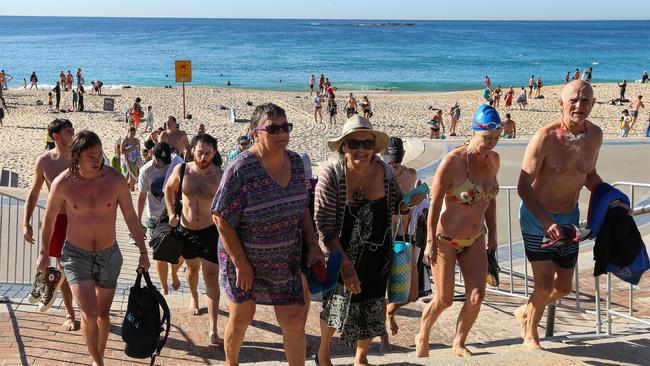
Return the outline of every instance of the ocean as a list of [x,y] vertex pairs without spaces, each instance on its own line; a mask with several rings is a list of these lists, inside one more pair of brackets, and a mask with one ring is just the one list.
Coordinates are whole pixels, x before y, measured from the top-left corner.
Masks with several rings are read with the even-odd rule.
[[650,69],[650,21],[415,21],[209,19],[20,17],[0,16],[2,35],[0,39],[0,67],[13,77],[9,88],[22,87],[22,80],[36,70],[40,84],[53,85],[61,70],[74,72],[81,66],[87,84],[94,79],[115,87],[176,85],[174,75],[174,60],[191,60],[194,86],[223,86],[229,81],[237,88],[280,90],[306,90],[310,74],[325,74],[339,90],[446,91],[482,88],[484,75],[489,75],[494,86],[525,85],[530,75],[541,75],[546,85],[562,83],[566,72],[592,67],[594,82],[629,81],[638,80],[644,70]]

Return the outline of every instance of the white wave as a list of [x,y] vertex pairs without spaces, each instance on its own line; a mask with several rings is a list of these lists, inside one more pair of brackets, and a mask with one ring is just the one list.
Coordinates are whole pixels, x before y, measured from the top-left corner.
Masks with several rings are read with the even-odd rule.
[[594,65],[599,65],[600,63],[596,61],[595,61],[590,64]]

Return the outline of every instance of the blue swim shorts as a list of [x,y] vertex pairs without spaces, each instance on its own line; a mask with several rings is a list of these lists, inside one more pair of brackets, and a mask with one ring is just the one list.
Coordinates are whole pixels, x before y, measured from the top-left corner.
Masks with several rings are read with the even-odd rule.
[[[520,205],[519,216],[520,225],[525,246],[525,253],[529,261],[542,261],[551,260],[558,264],[560,267],[569,269],[574,267],[577,260],[579,247],[577,243],[566,244],[558,247],[548,248],[542,248],[541,246],[544,239],[545,231],[542,225],[532,213],[528,209],[522,201]],[[551,220],[561,225],[578,225],[580,216],[578,205],[569,213],[562,214],[546,213]]]

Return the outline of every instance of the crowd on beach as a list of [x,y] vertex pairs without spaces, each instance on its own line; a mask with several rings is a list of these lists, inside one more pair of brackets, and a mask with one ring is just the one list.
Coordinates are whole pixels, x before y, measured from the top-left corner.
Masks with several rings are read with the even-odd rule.
[[[104,162],[103,141],[91,130],[75,131],[72,120],[58,117],[47,126],[52,148],[38,158],[26,204],[23,229],[26,242],[34,243],[34,235],[42,235],[38,272],[29,300],[47,312],[60,287],[67,313],[65,329],[77,330],[72,300],[78,304],[84,336],[92,362],[102,366],[110,321],[109,312],[123,260],[115,235],[116,208],[121,210],[133,242],[141,252],[135,266],[149,271],[150,253],[144,239],[155,240],[175,229],[182,245],[178,258],[154,261],[163,295],[180,288],[179,269],[184,264],[191,295],[190,312],[199,313],[198,279],[201,272],[205,283],[209,322],[206,331],[208,343],[224,347],[227,365],[238,365],[239,354],[258,304],[273,306],[283,337],[284,349],[289,365],[303,365],[306,357],[305,327],[312,294],[322,293],[320,345],[314,361],[320,365],[331,365],[330,342],[336,332],[355,352],[355,365],[368,365],[369,345],[377,337],[385,348],[399,329],[395,317],[401,307],[431,293],[431,275],[434,283],[433,298],[422,313],[420,330],[414,336],[417,357],[428,357],[430,333],[439,315],[453,304],[455,264],[459,265],[464,278],[466,299],[460,312],[452,350],[458,356],[472,356],[465,343],[474,323],[478,319],[488,277],[496,275],[490,264],[496,248],[496,203],[500,157],[494,150],[500,138],[516,138],[516,125],[508,113],[503,120],[499,113],[500,87],[492,89],[488,75],[485,80],[489,96],[473,115],[469,140],[445,155],[428,189],[417,180],[415,170],[403,165],[404,144],[400,136],[390,136],[372,125],[373,112],[367,96],[359,103],[351,92],[345,105],[346,118],[337,137],[327,140],[327,147],[334,157],[315,177],[309,155],[287,150],[293,128],[286,110],[271,102],[255,106],[246,134],[239,137],[234,150],[223,160],[216,140],[201,123],[191,139],[174,116],[168,116],[163,126],[156,128],[151,105],[145,114],[139,96],[124,112],[126,134],[115,146],[115,156],[107,167]],[[603,184],[596,171],[596,161],[603,137],[602,130],[588,119],[596,100],[588,79],[567,81],[559,98],[560,116],[534,133],[524,156],[518,190],[521,197],[520,221],[527,257],[533,267],[534,291],[529,300],[515,311],[525,349],[540,349],[538,326],[546,305],[569,293],[577,252],[579,232],[569,233],[578,223],[577,196],[583,186],[593,192]],[[388,286],[396,256],[393,247],[398,242],[409,243],[408,285],[397,295]],[[336,108],[335,89],[323,74],[317,88],[313,74],[310,81],[315,123],[322,123],[322,100]],[[43,182],[50,190],[41,232],[34,232],[30,223]],[[443,137],[443,109],[431,107],[431,138]],[[223,339],[216,332],[221,294],[226,296],[229,315]],[[458,102],[449,109],[451,137],[462,114]],[[323,267],[337,266],[330,288],[324,289]],[[143,121],[146,138],[142,147],[137,131]],[[530,77],[540,98],[541,78]],[[71,89],[67,78],[57,86]],[[138,191],[135,208],[130,192]],[[644,107],[640,96],[634,110]],[[51,257],[56,258],[56,267],[50,267]],[[84,81],[78,77],[77,90]]]

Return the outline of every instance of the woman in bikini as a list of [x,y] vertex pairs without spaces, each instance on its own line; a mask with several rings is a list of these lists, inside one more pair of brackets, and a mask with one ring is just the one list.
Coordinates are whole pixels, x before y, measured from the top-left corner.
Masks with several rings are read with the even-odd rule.
[[493,151],[503,130],[503,126],[498,113],[492,106],[482,105],[477,111],[472,122],[473,135],[466,144],[455,149],[444,157],[434,177],[431,192],[431,206],[428,214],[427,241],[424,257],[432,266],[436,288],[434,300],[429,303],[422,314],[420,330],[415,340],[418,357],[428,357],[430,332],[439,315],[447,308],[452,305],[455,285],[455,266],[457,261],[464,279],[466,299],[458,317],[456,333],[452,348],[455,355],[469,357],[472,353],[465,347],[465,341],[472,326],[478,315],[485,292],[487,268],[486,235],[488,252],[496,250],[496,197],[499,191],[497,176],[500,162],[498,154]]

